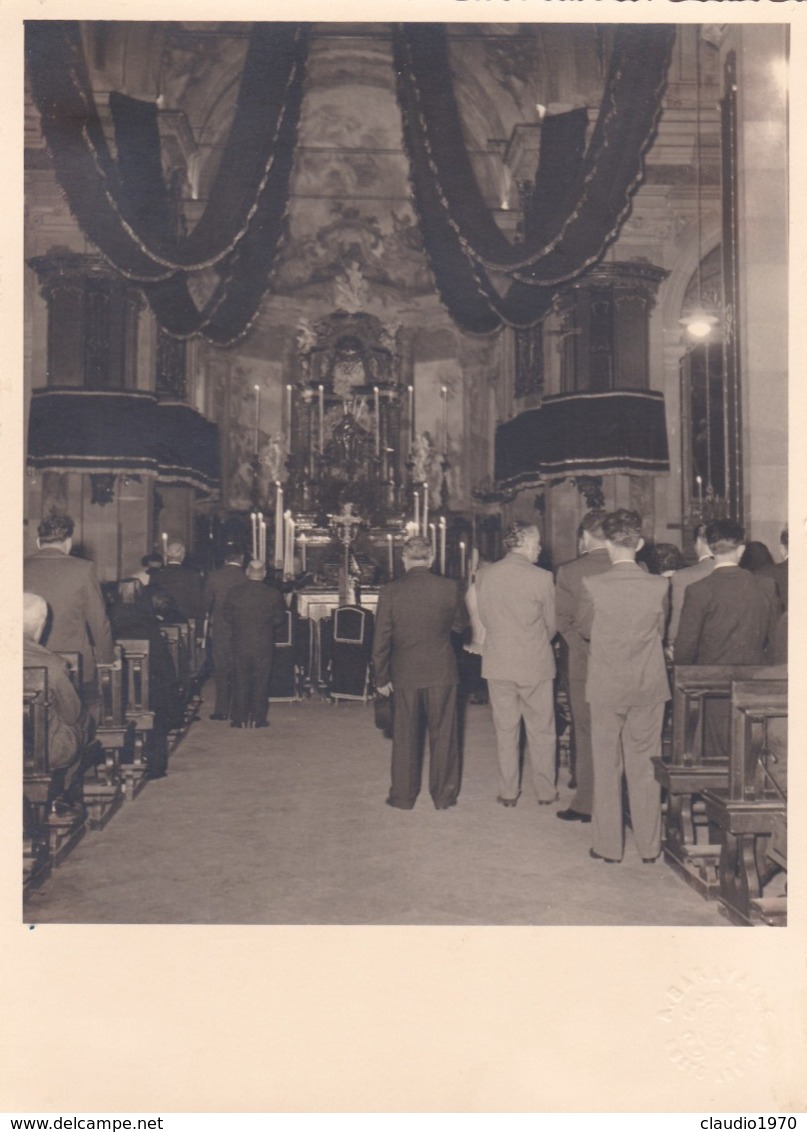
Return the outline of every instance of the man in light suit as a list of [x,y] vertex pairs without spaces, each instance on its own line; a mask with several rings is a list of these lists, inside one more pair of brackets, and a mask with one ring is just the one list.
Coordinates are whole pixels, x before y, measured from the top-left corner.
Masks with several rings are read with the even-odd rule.
[[556,802],[556,737],[553,690],[555,663],[551,642],[556,630],[554,586],[551,573],[534,565],[542,546],[538,527],[519,520],[511,524],[504,536],[505,558],[487,567],[477,580],[479,613],[485,631],[482,674],[487,681],[496,737],[499,768],[499,804],[514,807],[519,796],[519,744],[521,719],[525,723],[534,787],[540,805]]
[[458,677],[456,658],[450,634],[463,632],[469,622],[459,583],[429,572],[434,558],[430,540],[412,535],[403,545],[404,576],[383,586],[379,595],[372,654],[377,691],[382,695],[395,694],[391,779],[391,789],[386,803],[396,809],[412,810],[420,790],[422,769],[421,726],[424,717],[428,728],[430,748],[429,791],[436,810],[443,810],[455,805],[460,787],[459,743],[456,705]]
[[83,679],[82,700],[86,709],[95,716],[98,704],[96,662],[111,663],[114,658],[113,640],[103,598],[95,568],[91,562],[70,555],[74,525],[73,520],[67,515],[53,515],[41,521],[38,528],[38,550],[24,561],[24,587],[27,592],[41,596],[49,604],[51,621],[43,641],[53,652],[77,652],[81,654]]
[[584,578],[602,573],[611,568],[612,563],[607,548],[602,526],[607,513],[602,510],[592,510],[582,518],[579,534],[580,556],[559,567],[556,580],[556,601],[557,627],[568,647],[569,697],[574,732],[576,792],[567,809],[557,811],[556,816],[563,821],[590,822],[593,802],[593,774],[591,748],[591,716],[585,692],[588,665],[589,643],[581,634],[578,617]]
[[666,636],[667,650],[672,650],[677,635],[687,587],[693,583],[709,575],[714,568],[715,560],[706,538],[706,524],[702,523],[694,528],[693,534],[695,551],[698,559],[695,564],[676,571],[671,575],[671,612]]
[[645,573],[634,560],[643,543],[641,518],[636,512],[620,509],[607,516],[602,526],[612,566],[607,572],[584,579],[579,618],[581,635],[591,640],[586,691],[591,712],[594,785],[591,858],[615,863],[623,857],[622,767],[628,786],[632,826],[639,855],[645,863],[653,863],[660,853],[661,816],[660,787],[655,779],[652,758],[661,754],[661,736],[664,706],[670,695],[663,649],[663,637],[668,609],[668,579]]

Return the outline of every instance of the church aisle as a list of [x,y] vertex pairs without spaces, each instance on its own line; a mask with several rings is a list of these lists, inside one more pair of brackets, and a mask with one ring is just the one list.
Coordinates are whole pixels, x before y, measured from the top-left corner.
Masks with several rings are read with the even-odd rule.
[[213,689],[209,684],[202,717],[172,757],[167,778],[153,782],[102,831],[88,833],[71,855],[27,901],[23,916],[27,923],[539,925],[727,925],[720,914],[662,864],[642,866],[629,835],[623,865],[609,866],[589,860],[589,828],[557,821],[553,813],[567,803],[566,772],[562,770],[559,806],[539,808],[528,787],[515,810],[495,805],[496,779],[492,726],[487,706],[468,706],[463,783],[457,808],[437,813],[425,791],[412,812],[397,811],[385,806],[391,745],[374,727],[371,706],[318,701],[272,705],[268,731],[238,731],[208,720]]

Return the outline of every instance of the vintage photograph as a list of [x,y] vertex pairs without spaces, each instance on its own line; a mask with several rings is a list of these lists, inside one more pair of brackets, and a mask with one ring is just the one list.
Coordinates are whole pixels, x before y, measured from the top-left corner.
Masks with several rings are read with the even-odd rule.
[[21,920],[28,925],[349,925],[784,928],[787,923],[788,325],[789,24],[537,22],[220,22],[30,19],[25,24],[23,820]]

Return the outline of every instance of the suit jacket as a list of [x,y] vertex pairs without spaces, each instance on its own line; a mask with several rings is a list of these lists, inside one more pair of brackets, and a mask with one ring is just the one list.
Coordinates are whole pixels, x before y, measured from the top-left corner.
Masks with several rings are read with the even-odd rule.
[[23,659],[25,667],[42,667],[47,670],[48,696],[51,707],[48,719],[48,757],[51,768],[60,768],[68,765],[77,759],[84,746],[88,736],[88,722],[78,695],[73,686],[64,661],[53,652],[24,635],[23,640]]
[[88,684],[94,681],[97,662],[110,663],[114,660],[113,641],[102,594],[95,569],[91,562],[65,554],[61,550],[46,546],[27,558],[24,563],[24,587],[26,591],[41,596],[50,606],[50,626],[44,642],[53,652],[81,652],[83,679]]
[[457,582],[431,573],[426,567],[413,567],[402,577],[381,587],[376,617],[372,657],[376,683],[381,687],[391,682],[395,688],[420,688],[456,685],[458,681],[456,657],[451,639],[451,632],[460,633],[467,627],[468,618],[461,589]]
[[780,611],[774,583],[771,578],[753,574],[737,566],[717,567],[708,577],[688,586],[674,651],[674,662],[679,665],[762,665],[766,663],[766,648],[773,643]]
[[223,616],[223,610],[224,602],[230,590],[246,581],[244,570],[240,566],[233,564],[226,564],[211,573],[206,580],[203,593],[203,602],[204,612],[211,616],[211,625],[215,622],[214,640],[217,646],[226,645],[228,640],[228,625]]
[[166,565],[155,571],[150,584],[163,590],[172,597],[183,620],[194,619],[200,633],[204,610],[202,596],[202,580],[196,572],[184,566],[178,565]]
[[667,579],[644,572],[636,562],[622,562],[613,565],[609,571],[584,579],[579,615],[580,633],[591,640],[585,698],[591,703],[602,703],[617,709],[665,702],[671,697],[663,649],[663,637],[669,605],[669,587]]
[[555,674],[555,661],[551,643],[556,631],[554,585],[551,573],[533,565],[521,554],[510,552],[500,561],[486,567],[478,579],[479,614],[486,631],[482,655],[482,674],[485,678],[512,681],[524,685],[531,685],[552,679]]
[[687,586],[709,575],[714,570],[715,561],[713,557],[708,556],[701,559],[693,565],[674,572],[671,578],[671,609],[666,638],[668,646],[673,646],[677,634]]
[[286,608],[280,591],[261,582],[248,579],[230,589],[224,600],[222,614],[229,631],[234,655],[264,656],[273,652],[275,631],[285,624]]
[[557,628],[568,646],[569,664],[569,680],[574,681],[586,681],[589,650],[589,641],[580,634],[579,621],[579,609],[584,578],[603,573],[611,568],[612,564],[607,548],[596,548],[559,567],[556,580],[556,606]]

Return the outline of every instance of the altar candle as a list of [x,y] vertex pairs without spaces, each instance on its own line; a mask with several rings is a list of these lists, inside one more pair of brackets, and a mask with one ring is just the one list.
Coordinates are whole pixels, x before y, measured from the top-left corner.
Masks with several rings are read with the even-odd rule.
[[423,535],[426,536],[429,526],[428,521],[429,501],[428,486],[424,484],[423,491],[423,506],[422,527]]
[[445,385],[441,387],[442,405],[442,450],[445,455],[447,453],[448,445],[447,412],[447,395],[448,391]]
[[256,552],[255,557],[262,561],[265,561],[265,524],[263,520],[263,514],[259,511],[256,515],[256,527],[257,539]]
[[698,491],[699,510],[702,515],[703,507],[703,483],[702,478],[699,474],[697,477],[696,475],[696,480]]
[[436,532],[436,528],[434,523],[430,523],[428,527],[429,532],[431,541],[432,553],[435,558],[437,554]]
[[420,505],[419,507],[420,499],[419,492],[416,490],[414,494],[414,519],[415,533],[419,533],[420,529]]
[[460,566],[460,577],[465,580],[466,574],[466,544],[463,540],[459,542]]
[[324,447],[324,387],[321,383],[318,388],[319,398],[319,451],[322,455]]
[[445,575],[446,571],[446,522],[445,517],[440,517],[439,524],[440,537],[439,542],[440,570],[441,574]]
[[252,556],[253,558],[257,557],[257,517],[255,512],[250,512],[252,547]]
[[279,480],[276,484],[275,538],[275,551],[274,555],[275,567],[282,567],[284,550],[284,544],[283,539],[284,533],[283,510],[283,493]]
[[307,535],[303,532],[300,537],[299,541],[300,545],[301,563],[302,572],[305,573],[307,569],[307,554],[306,550],[307,546]]
[[380,411],[379,388],[376,386],[373,387],[374,398],[375,420],[375,450],[377,457],[380,453]]
[[256,455],[259,450],[259,434],[260,412],[260,386],[256,384],[254,385],[255,397],[255,438],[254,451]]
[[388,569],[389,577],[392,578],[394,574],[394,562],[393,541],[393,537],[391,533],[387,533],[388,559]]
[[284,577],[291,577],[293,573],[294,535],[295,529],[295,524],[291,516],[291,512],[286,510],[285,517],[286,534],[285,543]]
[[286,442],[287,454],[291,452],[292,444],[292,397],[293,389],[291,384],[286,384],[287,403],[286,426]]
[[412,385],[408,385],[408,412],[411,440],[414,441],[415,435],[414,393],[414,389]]
[[163,562],[167,564],[167,551],[168,537],[166,532],[162,532],[161,537]]

